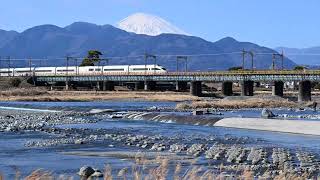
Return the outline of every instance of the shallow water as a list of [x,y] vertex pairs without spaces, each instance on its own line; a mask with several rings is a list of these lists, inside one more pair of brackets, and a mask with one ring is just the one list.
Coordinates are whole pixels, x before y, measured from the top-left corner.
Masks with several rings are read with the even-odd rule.
[[[25,175],[38,168],[43,168],[52,171],[56,174],[63,174],[74,175],[82,165],[89,165],[103,170],[105,164],[112,164],[112,167],[118,169],[125,167],[131,166],[131,161],[124,160],[114,157],[91,157],[64,155],[60,152],[75,151],[125,151],[135,149],[130,147],[109,147],[109,142],[80,145],[62,146],[46,148],[29,148],[23,146],[27,141],[48,138],[48,135],[38,132],[18,133],[1,133],[0,140],[0,170],[4,175],[10,179],[15,175],[15,169],[18,169]],[[172,123],[164,123],[139,120],[106,119],[93,124],[80,124],[62,125],[57,127],[63,128],[116,129],[127,129],[135,134],[152,135],[160,135],[169,137],[178,135],[183,136],[197,137],[210,136],[220,136],[218,137],[231,136],[240,137],[244,136],[249,137],[255,140],[253,145],[270,146],[281,146],[293,149],[301,149],[314,152],[320,155],[320,137],[273,132],[216,127],[211,127],[191,125],[184,125]],[[1,102],[0,106],[7,107],[38,109],[63,110],[89,111],[92,109],[115,109],[120,111],[145,110],[153,106],[162,107],[174,107],[176,103],[166,102],[118,102],[107,101],[103,102]],[[260,110],[239,110],[235,111],[224,111],[222,117],[260,117]],[[277,114],[317,114],[312,111],[296,112],[284,109],[278,109],[273,111]],[[191,114],[189,113],[177,113],[180,114]]]
[[58,110],[66,110],[85,111],[89,111],[92,109],[112,109],[120,111],[131,110],[144,110],[153,106],[162,107],[173,107],[177,104],[173,102],[152,102],[136,101],[132,102],[120,101],[116,101],[82,102],[26,102],[22,101],[20,102],[0,102],[0,106],[5,107],[19,107],[28,108]]

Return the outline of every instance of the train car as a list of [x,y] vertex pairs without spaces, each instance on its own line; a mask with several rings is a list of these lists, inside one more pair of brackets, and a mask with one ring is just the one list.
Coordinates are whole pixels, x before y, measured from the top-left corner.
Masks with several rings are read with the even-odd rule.
[[113,65],[111,66],[85,66],[81,67],[77,66],[59,67],[39,67],[17,68],[4,68],[0,69],[0,76],[48,76],[71,75],[96,75],[101,74],[124,73],[166,73],[167,71],[165,68],[159,65]]
[[151,73],[166,73],[167,71],[165,68],[159,65],[115,65],[111,66],[91,66],[79,67],[79,74],[83,74],[87,73],[92,74],[97,74],[101,73],[105,74],[118,73],[142,73],[146,72]]

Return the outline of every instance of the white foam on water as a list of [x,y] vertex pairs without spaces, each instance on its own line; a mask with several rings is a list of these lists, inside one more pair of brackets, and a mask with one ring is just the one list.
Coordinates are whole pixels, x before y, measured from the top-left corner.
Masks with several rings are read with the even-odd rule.
[[312,135],[316,135],[320,136],[320,121],[315,121],[293,120],[271,119],[255,118],[225,118],[221,120],[220,120],[213,125],[215,126],[245,129],[259,130],[270,131],[279,132],[290,133],[299,134]]
[[91,109],[89,112],[89,113],[94,114],[102,113],[109,112],[115,112],[115,110],[111,109]]
[[41,112],[60,112],[62,111],[50,110],[38,109],[26,108],[10,107],[4,106],[0,106],[0,109],[5,110],[13,110],[26,111]]

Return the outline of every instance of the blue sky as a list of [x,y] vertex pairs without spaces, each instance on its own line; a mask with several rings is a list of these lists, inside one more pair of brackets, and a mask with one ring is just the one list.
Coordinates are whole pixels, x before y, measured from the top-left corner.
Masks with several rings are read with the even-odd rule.
[[210,41],[215,41],[227,36],[231,36],[241,41],[248,41],[253,42],[270,47],[284,46],[291,47],[303,47],[320,46],[320,1],[318,0],[2,0],[0,10],[0,28],[7,30],[15,30],[20,32],[35,25],[48,24],[54,24],[62,27],[70,24],[76,21],[84,21],[99,24],[113,24],[129,15],[138,12],[143,12],[159,16],[167,20],[190,34],[201,37]]

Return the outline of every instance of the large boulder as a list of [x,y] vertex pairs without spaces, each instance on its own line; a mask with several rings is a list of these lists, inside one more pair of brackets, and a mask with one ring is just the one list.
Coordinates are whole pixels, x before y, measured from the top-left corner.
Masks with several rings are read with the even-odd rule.
[[271,110],[264,108],[261,113],[261,117],[266,118],[270,118],[275,117],[275,115]]
[[91,175],[95,173],[95,171],[92,167],[88,166],[84,166],[82,167],[81,167],[78,173],[79,176],[86,178],[90,177]]

